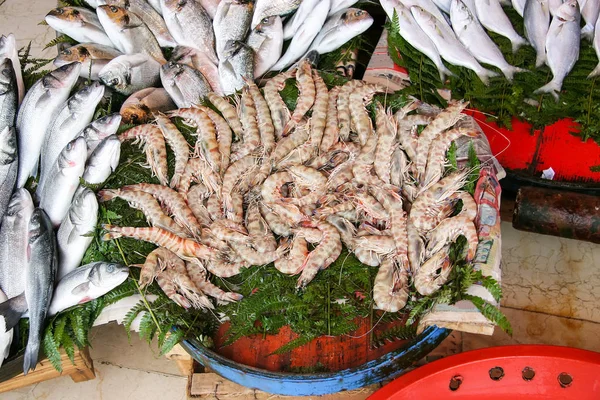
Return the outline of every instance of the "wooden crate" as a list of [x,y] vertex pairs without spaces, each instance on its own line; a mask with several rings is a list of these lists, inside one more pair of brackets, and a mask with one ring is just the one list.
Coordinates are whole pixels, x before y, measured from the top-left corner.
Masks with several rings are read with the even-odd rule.
[[[74,358],[75,364],[72,363],[62,348],[61,351],[61,359],[63,368],[63,372],[59,373],[52,365],[49,360],[45,359],[39,361],[34,371],[30,371],[27,375],[21,373],[14,376],[15,369],[22,371],[23,357],[21,356],[3,365],[0,369],[0,393],[6,392],[44,381],[56,378],[62,376],[70,376],[74,382],[81,382],[90,380],[95,378],[95,374],[92,360],[89,353],[88,348],[75,351]],[[5,380],[2,378],[7,378],[12,373],[13,377]]]

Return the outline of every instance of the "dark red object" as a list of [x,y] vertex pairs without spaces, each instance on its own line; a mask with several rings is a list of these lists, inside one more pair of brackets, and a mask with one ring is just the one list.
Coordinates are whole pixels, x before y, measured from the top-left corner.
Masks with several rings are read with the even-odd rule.
[[516,400],[520,399],[535,400],[574,399],[579,400],[600,399],[600,353],[567,347],[539,345],[519,345],[495,347],[467,352],[441,359],[414,370],[396,379],[370,396],[368,400],[428,400],[457,399]]

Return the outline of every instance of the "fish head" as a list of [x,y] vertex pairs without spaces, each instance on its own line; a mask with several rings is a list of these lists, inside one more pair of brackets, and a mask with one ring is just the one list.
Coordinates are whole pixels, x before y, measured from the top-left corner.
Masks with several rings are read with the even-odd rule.
[[342,24],[348,27],[353,31],[362,33],[372,25],[374,21],[372,17],[366,10],[352,8],[347,10],[342,15],[340,19]]
[[60,52],[54,61],[54,65],[58,67],[65,65],[72,62],[78,62],[83,63],[91,58],[91,54],[84,45],[77,45],[66,49]]
[[4,35],[0,36],[0,55],[7,55],[11,54],[16,51],[17,47],[16,46],[16,39],[13,33],[10,34],[6,36]]
[[193,0],[161,0],[161,6],[164,12],[164,10],[166,10],[173,13],[178,13],[182,11],[188,4],[189,1],[195,1]]
[[29,191],[24,188],[21,188],[14,191],[10,199],[7,210],[5,214],[4,219],[14,219],[19,218],[25,216],[30,216],[33,211],[34,207],[33,201]]
[[556,18],[563,22],[570,21],[568,22],[575,21],[579,21],[581,17],[580,8],[579,4],[577,0],[567,0],[558,8],[556,12],[555,17]]
[[30,248],[35,245],[35,243],[43,240],[47,240],[47,236],[53,235],[53,227],[49,217],[44,210],[38,207],[34,209],[29,221],[28,236],[28,253],[30,253]]
[[73,95],[68,101],[68,106],[72,113],[76,113],[80,111],[89,106],[89,104],[96,104],[100,101],[104,94],[105,88],[101,83],[95,81],[88,85],[87,85]]
[[149,107],[144,104],[139,103],[137,104],[131,104],[124,107],[120,110],[123,122],[127,124],[143,124],[148,122],[152,117],[152,112]]
[[76,195],[70,207],[68,217],[71,223],[75,226],[83,227],[83,231],[93,231],[97,221],[98,211],[98,202],[93,191],[87,188],[85,188]]
[[129,268],[125,266],[116,263],[102,262],[96,262],[90,270],[88,277],[88,281],[93,285],[99,288],[110,288],[109,290],[117,286],[127,279],[129,272]]
[[16,84],[16,78],[11,59],[6,57],[0,64],[0,95],[3,95],[14,89]]
[[430,13],[421,7],[419,6],[411,6],[410,10],[413,16],[419,25],[435,25],[435,17]]
[[99,18],[103,26],[107,23],[109,23],[115,26],[120,29],[132,28],[139,24],[139,18],[136,17],[135,14],[129,12],[125,8],[114,5],[101,5],[96,9]]
[[131,84],[131,68],[125,63],[120,61],[122,56],[112,60],[105,66],[101,70],[98,75],[101,82],[107,86],[116,89],[124,89]]
[[451,17],[453,22],[455,21],[460,24],[469,24],[473,22],[474,18],[471,12],[462,0],[452,0],[450,10]]
[[114,113],[101,118],[94,121],[83,129],[81,136],[87,141],[100,141],[109,136],[116,133],[120,124],[122,119],[120,114]]
[[6,126],[0,133],[0,166],[7,165],[12,163],[16,160],[17,156],[17,144],[16,131],[14,127]]
[[70,173],[77,173],[79,174],[82,167],[85,163],[87,156],[87,145],[84,137],[80,136],[65,145],[58,158],[58,165],[59,169],[64,175],[68,175]]
[[270,33],[282,31],[283,27],[282,18],[278,15],[272,15],[274,16],[269,16],[262,19],[259,23],[254,29],[255,32],[263,35],[270,36]]
[[172,52],[170,60],[175,63],[180,63],[184,64],[193,65],[192,59],[198,52],[198,50],[191,47],[183,46],[176,46]]
[[45,89],[57,89],[67,87],[72,87],[78,79],[81,69],[81,63],[77,62],[71,62],[73,63],[66,64],[56,69],[50,73],[45,75],[42,79],[42,84]]
[[64,29],[68,27],[71,28],[75,26],[83,27],[86,21],[82,13],[79,8],[75,7],[60,7],[52,10],[46,15],[45,20],[48,24],[56,30],[60,30]]
[[[117,167],[119,163],[120,155],[121,143],[117,136],[113,134],[105,138],[94,151],[95,152],[102,154],[102,157],[95,157],[91,160],[97,159],[96,160],[104,165],[109,165],[113,173]],[[94,165],[89,165],[89,167],[94,168]]]

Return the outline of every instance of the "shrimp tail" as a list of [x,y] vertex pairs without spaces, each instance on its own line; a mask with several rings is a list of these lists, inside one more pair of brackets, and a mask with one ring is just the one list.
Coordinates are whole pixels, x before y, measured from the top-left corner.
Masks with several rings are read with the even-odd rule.
[[98,197],[100,202],[104,202],[109,201],[117,197],[118,197],[118,191],[113,189],[105,189],[98,192]]

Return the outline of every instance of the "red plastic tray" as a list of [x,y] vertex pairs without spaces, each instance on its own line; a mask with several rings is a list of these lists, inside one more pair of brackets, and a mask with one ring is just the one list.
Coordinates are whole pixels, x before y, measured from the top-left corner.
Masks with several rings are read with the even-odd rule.
[[467,352],[441,359],[414,370],[396,379],[370,396],[368,400],[486,399],[484,400],[508,399],[512,400],[523,399],[533,400],[574,399],[579,400],[600,399],[600,353],[567,347],[539,345],[518,345],[495,347]]

